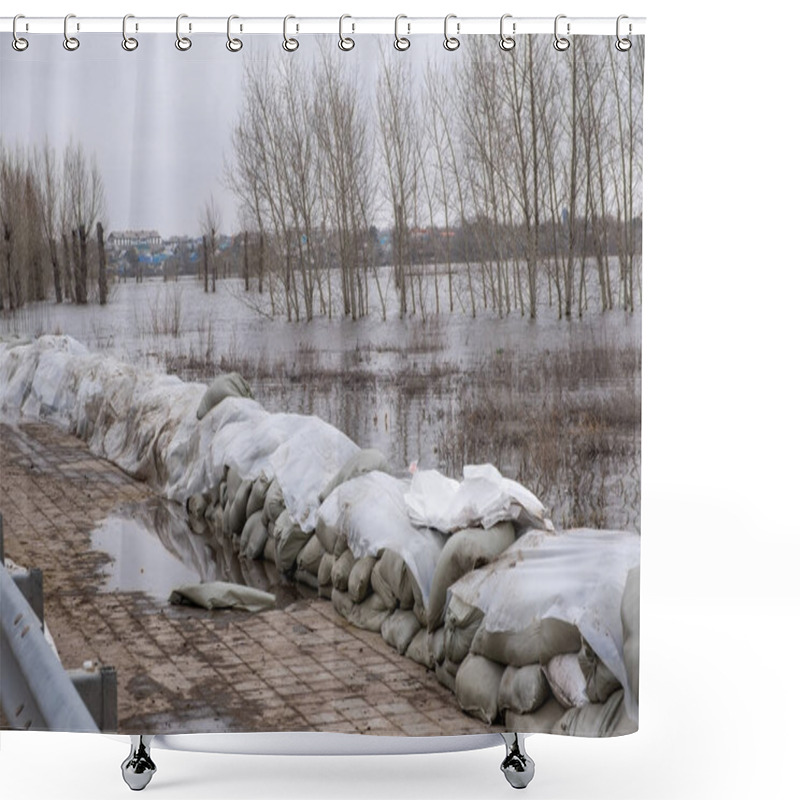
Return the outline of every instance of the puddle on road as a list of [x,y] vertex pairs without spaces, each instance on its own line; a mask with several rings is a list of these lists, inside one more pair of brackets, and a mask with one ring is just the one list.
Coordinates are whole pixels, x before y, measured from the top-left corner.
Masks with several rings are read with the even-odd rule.
[[92,548],[108,555],[112,561],[101,569],[105,581],[100,591],[142,592],[165,604],[174,589],[185,584],[215,581],[228,581],[271,592],[276,596],[276,608],[282,608],[317,593],[305,593],[301,587],[280,574],[272,563],[240,560],[229,539],[220,540],[209,533],[196,533],[191,530],[183,505],[156,497],[148,502],[123,506],[104,520],[91,534]]

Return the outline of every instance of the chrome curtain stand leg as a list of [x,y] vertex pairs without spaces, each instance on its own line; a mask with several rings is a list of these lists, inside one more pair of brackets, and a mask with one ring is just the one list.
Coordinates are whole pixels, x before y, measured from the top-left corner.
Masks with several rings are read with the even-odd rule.
[[501,765],[501,769],[510,785],[515,788],[522,789],[526,787],[534,777],[535,766],[533,761],[525,751],[523,735],[515,733],[502,733],[506,748],[506,756]]
[[129,756],[121,765],[123,779],[130,788],[135,791],[143,790],[149,783],[157,768],[150,755],[150,744],[155,736],[149,735],[131,735],[131,750]]

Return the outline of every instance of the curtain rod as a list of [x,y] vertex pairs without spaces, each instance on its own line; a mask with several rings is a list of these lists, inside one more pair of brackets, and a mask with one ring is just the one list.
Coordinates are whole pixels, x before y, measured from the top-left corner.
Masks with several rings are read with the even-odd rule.
[[[337,17],[290,17],[288,25],[292,34],[338,34],[341,28],[346,35],[363,33],[393,35],[396,31],[405,36],[417,34],[444,34],[444,17],[359,17],[346,15],[342,21]],[[562,35],[613,35],[617,33],[618,17],[573,17],[559,14],[558,27]],[[459,17],[451,15],[448,25],[449,35],[500,34],[501,17]],[[104,33],[122,33],[123,25],[122,17],[85,17],[70,15],[68,21],[69,34]],[[233,17],[231,30],[237,34],[284,34],[285,17]],[[503,30],[510,35],[554,33],[555,17],[515,17],[504,14]],[[35,17],[19,16],[16,26],[17,34],[65,34],[65,17]],[[182,34],[227,34],[228,18],[181,15],[180,26]],[[143,17],[129,16],[126,27],[128,35],[150,33],[176,33],[176,17]],[[646,18],[642,17],[625,17],[620,20],[622,36],[644,35]],[[12,33],[14,17],[1,17],[0,32]]]

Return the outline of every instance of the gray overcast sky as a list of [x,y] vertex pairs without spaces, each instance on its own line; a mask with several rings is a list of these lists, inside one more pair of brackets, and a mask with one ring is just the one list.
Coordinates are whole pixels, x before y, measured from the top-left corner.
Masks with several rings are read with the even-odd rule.
[[[223,184],[224,161],[241,98],[241,73],[246,53],[262,47],[274,58],[313,59],[317,48],[312,36],[301,37],[301,46],[296,53],[283,53],[280,36],[243,37],[244,51],[233,55],[224,47],[224,36],[195,35],[190,51],[178,52],[173,34],[152,34],[141,36],[138,50],[128,53],[121,48],[119,34],[85,34],[77,52],[65,51],[61,35],[37,35],[25,53],[16,53],[5,35],[0,48],[0,134],[6,146],[29,142],[39,144],[46,138],[60,151],[71,137],[96,154],[105,185],[107,229],[157,229],[164,235],[196,233],[204,202],[213,194],[223,216],[223,230],[228,233],[237,227],[237,204]],[[384,37],[363,36],[357,40],[356,52],[341,54],[353,64],[357,58],[361,86],[372,95],[377,67],[377,40]],[[411,52],[396,57],[411,58],[421,74],[429,53],[441,53],[440,58],[458,58],[460,53],[446,53],[439,37],[418,37]],[[327,43],[335,49],[336,37],[326,36]]]

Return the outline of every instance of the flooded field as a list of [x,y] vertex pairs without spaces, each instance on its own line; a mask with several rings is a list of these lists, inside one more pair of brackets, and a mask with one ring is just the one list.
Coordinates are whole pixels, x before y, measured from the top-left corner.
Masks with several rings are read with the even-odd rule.
[[[68,333],[94,350],[177,374],[183,379],[206,382],[222,372],[237,370],[250,382],[255,396],[268,410],[315,414],[341,429],[360,446],[381,448],[398,472],[415,463],[457,476],[464,464],[490,462],[531,489],[547,504],[558,527],[588,526],[640,530],[641,314],[615,310],[561,321],[551,306],[542,306],[535,321],[525,317],[456,313],[400,318],[388,292],[386,320],[377,304],[372,314],[357,321],[319,316],[308,322],[289,322],[269,316],[265,297],[243,292],[241,280],[218,280],[215,294],[204,294],[202,282],[187,278],[174,282],[115,283],[107,307],[34,303],[0,319],[0,334]],[[435,289],[426,283],[431,299]]]

